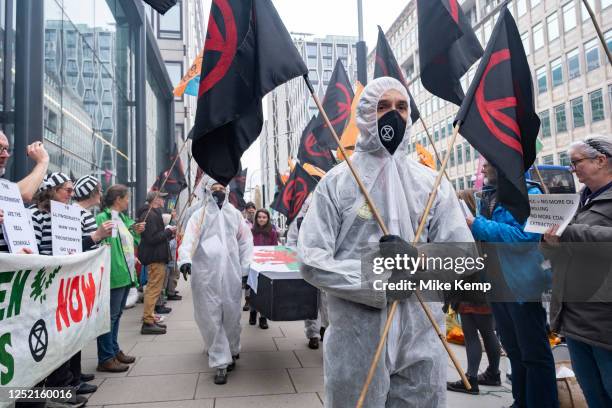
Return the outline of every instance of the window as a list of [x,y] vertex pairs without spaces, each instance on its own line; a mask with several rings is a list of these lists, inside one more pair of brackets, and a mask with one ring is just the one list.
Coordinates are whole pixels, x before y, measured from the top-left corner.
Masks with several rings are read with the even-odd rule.
[[547,110],[539,113],[538,116],[540,117],[541,123],[541,132],[542,138],[550,137],[551,135],[551,128],[549,111]]
[[555,12],[547,17],[546,22],[547,20],[548,40],[549,42],[554,40],[558,38],[559,36],[559,26],[558,21],[557,12]]
[[322,62],[323,68],[327,68],[331,69],[332,67],[332,59],[330,58],[324,58],[326,57],[322,58]]
[[599,67],[600,64],[599,59],[599,51],[597,39],[593,39],[585,44],[585,57],[587,72],[591,71]]
[[[583,22],[589,19],[590,19],[590,17],[585,6],[584,5],[583,0],[580,0],[581,6],[581,14],[582,20]],[[592,10],[595,11],[595,3],[594,5],[595,0],[587,0]]]
[[568,32],[576,27],[576,13],[574,1],[573,0],[563,6],[562,9],[563,14],[564,32]]
[[463,156],[462,145],[457,145],[456,149],[457,151],[457,162],[459,165],[463,164]]
[[308,67],[311,68],[316,68],[317,66],[317,58],[318,57],[309,55],[307,58],[308,62]]
[[446,137],[446,126],[443,125],[445,124],[442,124],[440,130],[440,139],[445,139]]
[[[612,5],[612,0],[602,0],[602,4],[601,6],[602,10]],[[589,3],[590,5],[590,2]]]
[[314,84],[318,84],[319,79],[318,76],[318,72],[314,69],[309,69],[309,73],[308,76],[312,83]]
[[567,130],[567,122],[566,117],[565,106],[566,105],[562,104],[554,107],[556,127],[556,133],[568,131]]
[[608,30],[604,35],[604,39],[608,49],[612,51],[612,30]]
[[346,45],[337,45],[337,49],[338,55],[342,57],[343,55],[344,57],[348,56],[348,46]]
[[551,62],[551,72],[552,86],[553,88],[558,86],[562,84],[563,83],[563,79],[562,66],[561,58],[557,58]]
[[529,55],[530,48],[529,47],[529,40],[528,31],[525,31],[525,32],[521,34],[521,39],[524,50],[526,55]]
[[458,190],[462,190],[465,189],[464,178],[462,177],[461,176],[458,180]]
[[535,8],[536,6],[540,4],[541,0],[531,0],[531,8]]
[[536,71],[536,79],[538,91],[539,95],[547,91],[547,77],[546,66],[545,66],[538,68]]
[[163,15],[158,14],[158,38],[177,39],[182,39],[182,3],[180,0],[175,6],[171,8]]
[[582,127],[585,125],[584,114],[584,110],[582,97],[577,98],[570,101],[572,113],[573,127],[576,128]]
[[517,0],[517,12],[519,17],[525,14],[527,10],[527,7],[526,0]]
[[567,152],[562,152],[558,154],[559,160],[559,165],[564,166],[568,166],[570,165],[570,161],[569,156]]
[[455,165],[455,157],[454,150],[451,150],[450,153],[449,165],[450,167],[454,167]]
[[589,97],[591,112],[591,116],[592,122],[600,121],[604,119],[604,111],[602,89],[589,93]]
[[[183,75],[183,71],[182,62],[169,61],[165,61],[165,65],[171,82],[173,87],[177,86],[181,80]],[[183,97],[175,97],[175,100],[183,100]]]
[[547,155],[543,156],[543,164],[546,165],[554,165],[554,157],[551,153],[551,155]]
[[576,78],[580,76],[580,69],[579,52],[578,47],[566,54],[567,61],[568,77],[569,80]]
[[478,150],[474,149],[474,158],[475,160],[479,159],[480,155],[480,152]]
[[542,23],[537,23],[533,28],[533,34],[534,50],[538,50],[544,46],[544,36]]
[[306,50],[307,48],[307,53],[308,57],[314,56],[316,59],[317,55],[317,44],[315,43],[307,43]]
[[439,130],[439,125],[435,124],[433,128],[434,134],[434,142],[435,142],[439,141],[440,137]]
[[322,44],[321,47],[322,55],[325,56],[331,57],[332,55],[332,45],[330,44]]
[[331,77],[332,71],[328,70],[324,70],[326,71],[323,71],[323,75],[322,80],[323,78],[323,82],[326,86],[328,84]]

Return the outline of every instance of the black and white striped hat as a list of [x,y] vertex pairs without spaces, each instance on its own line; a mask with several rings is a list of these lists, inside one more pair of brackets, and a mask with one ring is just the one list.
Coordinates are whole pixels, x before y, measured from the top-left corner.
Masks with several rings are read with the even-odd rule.
[[46,190],[58,186],[72,180],[65,174],[61,172],[55,172],[49,174],[45,177],[41,186],[41,190]]
[[74,187],[75,191],[74,194],[77,199],[83,198],[89,195],[98,188],[99,182],[96,178],[90,175],[86,175],[78,179],[75,183]]

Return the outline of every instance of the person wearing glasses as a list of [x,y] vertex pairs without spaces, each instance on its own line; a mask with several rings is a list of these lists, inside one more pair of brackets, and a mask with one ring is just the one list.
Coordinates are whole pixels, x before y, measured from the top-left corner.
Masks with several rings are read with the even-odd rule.
[[[609,282],[612,269],[612,251],[607,249],[612,241],[612,137],[595,135],[584,140],[571,143],[569,150],[572,171],[585,186],[580,195],[579,207],[573,219],[561,235],[557,236],[558,226],[552,227],[544,234],[543,251],[551,261],[553,269],[553,291],[550,316],[552,330],[563,334],[566,338],[574,371],[590,408],[612,407],[612,304],[610,300]],[[568,292],[568,288],[581,291],[581,298],[575,293]],[[606,290],[605,281],[609,284]]]
[[[17,183],[24,202],[30,202],[46,174],[49,161],[49,157],[42,143],[43,142],[35,142],[27,147],[26,153],[36,164],[30,174]],[[11,150],[9,141],[4,133],[0,130],[0,178],[4,178],[9,159],[11,156]],[[8,245],[4,239],[3,231],[1,227],[4,221],[4,211],[0,208],[0,253],[9,253]]]

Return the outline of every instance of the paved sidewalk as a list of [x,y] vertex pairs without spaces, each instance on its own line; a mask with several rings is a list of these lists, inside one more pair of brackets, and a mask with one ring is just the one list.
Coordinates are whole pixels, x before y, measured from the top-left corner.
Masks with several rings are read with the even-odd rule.
[[[96,346],[94,341],[83,350],[83,371],[96,374],[95,384],[99,385],[99,390],[90,397],[88,407],[165,408],[278,408],[282,407],[299,408],[322,407],[324,398],[322,359],[322,350],[308,350],[302,322],[269,322],[270,329],[262,330],[255,326],[249,326],[247,312],[243,313],[242,349],[235,372],[230,373],[227,385],[220,386],[213,383],[213,370],[208,368],[202,340],[193,318],[192,300],[189,285],[182,280],[178,286],[184,300],[167,303],[173,309],[166,319],[169,331],[166,335],[146,336],[140,335],[140,321],[142,314],[142,304],[125,311],[121,321],[119,343],[125,353],[136,356],[137,360],[126,373],[114,374],[96,372]],[[448,392],[448,407],[486,408],[508,406],[512,401],[511,395],[507,387],[482,387],[480,397]],[[465,367],[465,351],[463,347],[452,346]],[[449,379],[455,380],[457,376],[449,361]],[[487,365],[484,354],[482,366]]]

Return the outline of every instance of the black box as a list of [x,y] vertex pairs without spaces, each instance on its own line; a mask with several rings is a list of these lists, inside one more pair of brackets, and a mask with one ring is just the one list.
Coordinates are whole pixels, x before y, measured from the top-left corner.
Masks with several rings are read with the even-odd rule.
[[254,306],[258,312],[267,318],[273,321],[295,321],[311,319],[316,319],[318,314],[318,289],[306,282],[298,272],[261,272],[258,274],[257,293],[251,292],[250,304]]

